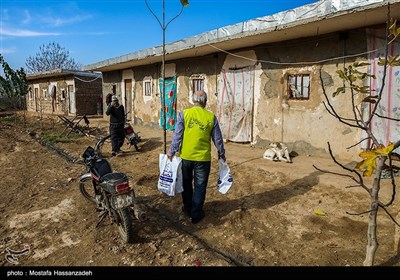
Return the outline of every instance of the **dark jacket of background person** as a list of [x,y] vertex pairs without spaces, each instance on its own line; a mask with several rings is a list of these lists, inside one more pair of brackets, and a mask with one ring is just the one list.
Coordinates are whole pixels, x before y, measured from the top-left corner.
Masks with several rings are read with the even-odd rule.
[[117,97],[113,96],[112,101],[108,107],[105,114],[110,116],[110,131],[112,146],[112,154],[114,155],[119,152],[123,144],[125,135],[124,134],[125,115],[125,111],[123,105],[119,104]]

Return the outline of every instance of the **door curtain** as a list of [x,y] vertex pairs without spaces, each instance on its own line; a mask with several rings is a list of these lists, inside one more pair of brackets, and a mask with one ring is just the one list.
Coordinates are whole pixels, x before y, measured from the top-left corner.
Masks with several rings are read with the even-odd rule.
[[[394,119],[400,119],[400,66],[396,66],[394,67],[388,67],[386,71],[385,84],[382,93],[382,98],[376,111],[379,115]],[[370,74],[375,75],[376,79],[370,79],[370,87],[376,95],[381,91],[384,68],[383,66],[378,65],[379,59],[385,57],[385,45],[386,43],[384,39],[385,35],[381,36],[376,36],[381,34],[377,34],[377,30],[369,29],[368,32],[368,51],[376,50],[375,52],[371,52],[369,57],[370,63],[368,70]],[[375,116],[370,124],[372,132],[380,143],[387,146],[389,141],[393,143],[399,140],[400,134],[400,121],[395,121],[388,119]],[[389,46],[389,56],[395,56],[396,54],[400,54],[400,45],[398,41]],[[371,103],[366,103],[364,110],[366,116],[369,116],[370,112],[374,105]],[[363,148],[370,147],[370,143],[365,143]],[[366,138],[366,134],[363,133],[362,139]],[[400,147],[395,151],[400,153]]]
[[164,103],[163,79],[161,78],[159,79],[160,97],[161,102],[160,117],[160,121],[159,119],[160,126],[164,128],[164,117],[165,115],[166,125],[165,130],[175,130],[176,116],[177,116],[176,112],[177,104],[176,81],[176,76],[171,78],[165,78],[165,96],[166,94],[165,103],[165,108],[166,114],[164,114]]
[[217,115],[220,125],[222,133],[224,139],[235,142],[251,142],[252,140],[253,99],[254,93],[254,66],[250,66],[234,70],[230,69],[222,70],[218,83],[218,87],[219,91],[218,96],[218,102]]

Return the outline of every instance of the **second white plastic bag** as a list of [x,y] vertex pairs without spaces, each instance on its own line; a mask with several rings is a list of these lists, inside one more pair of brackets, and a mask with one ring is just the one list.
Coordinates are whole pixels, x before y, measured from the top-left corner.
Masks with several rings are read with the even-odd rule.
[[219,176],[217,186],[218,191],[223,194],[227,193],[227,192],[231,187],[233,184],[233,178],[230,169],[228,165],[224,160],[220,159],[219,160]]

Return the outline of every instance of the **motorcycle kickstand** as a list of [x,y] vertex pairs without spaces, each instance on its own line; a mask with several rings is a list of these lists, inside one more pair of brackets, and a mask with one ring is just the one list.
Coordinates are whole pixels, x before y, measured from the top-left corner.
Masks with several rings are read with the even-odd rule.
[[95,228],[98,228],[105,218],[107,216],[108,212],[107,210],[104,210],[104,212],[100,214],[100,219],[97,223]]

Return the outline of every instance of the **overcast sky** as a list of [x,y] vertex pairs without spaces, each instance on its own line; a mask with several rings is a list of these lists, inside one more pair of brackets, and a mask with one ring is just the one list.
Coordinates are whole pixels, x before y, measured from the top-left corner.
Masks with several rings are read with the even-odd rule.
[[[82,0],[76,1],[54,0],[0,0],[0,52],[13,69],[24,67],[26,59],[30,56],[34,56],[42,45],[55,42],[70,52],[70,57],[83,66],[151,47],[162,45],[162,29],[156,18],[147,7],[145,0]],[[169,23],[166,29],[166,43],[189,37],[221,27],[295,8],[303,5],[318,2],[315,0],[189,0],[189,6],[185,7],[182,14],[170,22],[181,11],[181,5],[179,0],[164,0],[165,24]],[[148,4],[158,18],[162,23],[162,0],[147,0]]]

